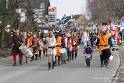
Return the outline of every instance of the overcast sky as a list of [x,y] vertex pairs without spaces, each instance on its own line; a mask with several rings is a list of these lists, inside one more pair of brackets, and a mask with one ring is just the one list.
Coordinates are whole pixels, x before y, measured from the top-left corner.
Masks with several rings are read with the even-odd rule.
[[57,17],[59,18],[63,17],[64,14],[68,15],[75,14],[73,15],[78,14],[84,14],[85,13],[86,5],[86,0],[50,0],[51,6],[56,6],[57,8]]

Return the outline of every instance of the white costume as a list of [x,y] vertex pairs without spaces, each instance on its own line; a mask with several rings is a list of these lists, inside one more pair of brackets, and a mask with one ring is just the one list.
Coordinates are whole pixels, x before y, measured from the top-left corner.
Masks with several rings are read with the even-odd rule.
[[55,61],[56,49],[55,51],[56,41],[55,36],[51,37],[52,38],[49,37],[46,39],[48,48],[48,52],[47,50],[48,54],[48,61],[50,62],[54,62]]
[[81,42],[82,41],[85,47],[86,45],[87,47],[87,44],[89,40],[88,33],[85,31],[83,34]]

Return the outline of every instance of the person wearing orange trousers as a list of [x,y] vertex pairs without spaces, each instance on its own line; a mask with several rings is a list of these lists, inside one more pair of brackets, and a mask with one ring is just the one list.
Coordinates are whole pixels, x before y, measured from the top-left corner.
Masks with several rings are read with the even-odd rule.
[[60,33],[59,32],[57,39],[56,52],[56,61],[58,61],[58,65],[60,65],[61,55],[60,51],[61,49],[62,41],[62,37]]
[[109,47],[109,42],[110,36],[104,31],[100,31],[100,33],[97,38],[97,42],[98,50],[100,55],[101,67],[103,67],[103,65],[106,65],[104,61],[107,61],[105,60],[107,56],[108,55],[104,56],[106,55],[102,54],[102,52],[105,48],[109,48],[110,46]]

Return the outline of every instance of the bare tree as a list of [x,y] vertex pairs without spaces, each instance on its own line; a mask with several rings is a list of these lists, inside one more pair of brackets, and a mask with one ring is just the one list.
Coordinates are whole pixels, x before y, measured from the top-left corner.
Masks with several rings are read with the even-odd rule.
[[[34,29],[35,28],[34,24],[35,25],[33,18],[32,2],[32,1],[33,0],[0,0],[0,21],[1,21],[0,25],[0,29],[2,36],[0,40],[1,41],[1,45],[3,45],[0,47],[4,47],[5,45],[6,38],[5,37],[5,27],[9,24],[10,24],[12,29],[14,28],[14,29],[18,28],[18,27],[20,23],[19,16],[16,12],[16,9],[19,7],[20,3],[22,7],[25,6],[25,10],[27,11],[27,16],[26,25],[28,26],[23,26],[25,29],[30,30],[30,31]],[[24,4],[21,4],[22,3]]]
[[88,9],[91,11],[93,19],[97,19],[95,18],[99,17],[103,18],[108,17],[112,17],[113,18],[118,17],[119,18],[124,15],[123,13],[124,11],[124,0],[91,0],[93,1],[89,1],[89,4]]

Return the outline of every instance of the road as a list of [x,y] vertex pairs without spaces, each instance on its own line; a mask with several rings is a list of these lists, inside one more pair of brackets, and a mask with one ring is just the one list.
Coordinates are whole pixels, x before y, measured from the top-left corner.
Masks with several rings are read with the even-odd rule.
[[40,60],[35,62],[31,62],[27,64],[25,63],[21,66],[12,66],[12,61],[10,57],[6,58],[0,60],[0,83],[109,83],[112,78],[112,77],[115,73],[118,67],[120,61],[119,54],[117,51],[111,53],[114,55],[114,58],[110,63],[108,67],[100,67],[100,63],[98,53],[98,52],[96,49],[93,55],[93,58],[91,62],[91,66],[90,68],[86,67],[84,56],[82,56],[81,48],[80,50],[79,48],[78,56],[79,57],[75,60],[68,63],[64,65],[61,65],[54,68],[56,69],[49,71],[47,69],[47,62],[45,58],[43,58]]

